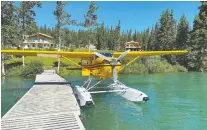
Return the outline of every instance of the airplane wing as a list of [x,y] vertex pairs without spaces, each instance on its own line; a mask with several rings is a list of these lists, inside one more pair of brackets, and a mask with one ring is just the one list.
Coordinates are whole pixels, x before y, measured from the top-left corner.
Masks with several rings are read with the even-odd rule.
[[32,50],[1,50],[1,53],[9,55],[15,55],[30,56],[34,56],[49,57],[59,57],[63,56],[73,58],[87,58],[92,57],[94,56],[94,52],[75,52],[59,51],[48,51]]
[[[89,58],[94,56],[95,54],[95,52],[76,52],[58,51],[49,51],[31,50],[1,50],[1,53],[9,55],[17,55],[30,56],[34,56],[51,57],[59,57],[63,56],[73,58]],[[125,56],[128,57],[145,56],[161,55],[176,54],[184,54],[189,52],[185,50],[177,50],[175,51],[139,51],[127,52],[129,53]],[[117,57],[123,53],[124,52],[113,52],[113,56],[116,57]]]
[[[189,52],[186,50],[176,50],[174,51],[138,51],[128,52],[128,54],[124,57],[129,57],[144,56],[149,56],[158,55],[162,55],[177,54],[184,54]],[[123,53],[124,52],[114,52],[113,55],[115,57],[117,57]]]

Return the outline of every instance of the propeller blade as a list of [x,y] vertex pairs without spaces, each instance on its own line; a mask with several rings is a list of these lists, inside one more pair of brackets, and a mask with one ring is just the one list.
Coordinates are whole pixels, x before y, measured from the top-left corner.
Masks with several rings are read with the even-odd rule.
[[115,65],[117,64],[119,60],[120,60],[128,54],[129,51],[130,53],[130,50],[128,50],[126,51],[119,56],[114,62],[112,59],[112,64]]
[[130,50],[128,50],[126,51],[120,55],[117,59],[117,61],[120,60],[128,54],[129,51],[130,53]]
[[110,62],[112,61],[107,57],[99,53],[95,52],[95,55],[104,59]]
[[113,66],[113,78],[115,83],[117,83],[117,71],[115,66]]

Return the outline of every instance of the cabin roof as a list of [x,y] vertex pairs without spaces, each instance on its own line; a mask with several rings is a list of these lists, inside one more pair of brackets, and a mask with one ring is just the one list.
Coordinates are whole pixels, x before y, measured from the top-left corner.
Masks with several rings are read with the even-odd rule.
[[136,45],[140,46],[140,42],[130,41],[131,42],[126,42],[125,45]]
[[36,34],[31,35],[28,37],[32,37],[36,36],[41,35],[48,38],[52,39],[53,37],[50,36],[42,33],[38,33]]

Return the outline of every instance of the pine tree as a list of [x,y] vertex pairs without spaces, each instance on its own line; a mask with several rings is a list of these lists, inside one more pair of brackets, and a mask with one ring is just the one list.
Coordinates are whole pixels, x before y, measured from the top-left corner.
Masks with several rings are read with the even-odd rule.
[[189,38],[190,29],[188,19],[187,21],[186,17],[184,13],[181,17],[179,22],[177,26],[177,31],[176,40],[175,45],[176,43],[176,49],[179,50],[187,49],[187,45],[186,41],[187,42]]
[[107,43],[108,41],[107,47],[109,50],[113,50],[114,48],[114,43],[113,39],[114,35],[114,31],[112,27],[112,25],[109,30],[108,28],[107,39]]
[[128,42],[128,36],[124,31],[122,32],[120,38],[121,36],[120,41],[120,46],[122,51],[125,51],[125,43]]
[[131,41],[132,39],[132,30],[130,28],[129,32],[127,29],[128,40],[126,41]]
[[97,44],[96,48],[99,50],[104,48],[105,44],[104,46],[105,42],[105,38],[103,37],[105,37],[104,24],[103,22],[101,25],[101,27],[97,27]]
[[193,26],[193,31],[192,29],[190,43],[192,50],[191,48],[191,53],[188,58],[189,61],[188,64],[189,69],[194,70],[203,71],[203,70],[207,65],[207,2],[202,2],[202,5],[198,8],[200,9],[199,13],[195,18]]
[[[164,51],[167,50],[171,50],[175,49],[175,45],[176,31],[176,25],[175,21],[173,17],[173,13],[172,9],[170,12],[168,9],[162,13],[159,24],[159,28],[157,34],[156,40],[157,40],[156,46],[156,50],[160,50]],[[175,64],[176,62],[175,56],[167,55],[162,57],[166,58],[171,64]]]
[[115,50],[115,47],[117,51],[120,50],[120,21],[119,19],[118,24],[115,28],[114,33],[114,40],[113,40],[115,45],[114,46],[113,50]]
[[137,35],[137,31],[135,29],[135,33],[133,35],[133,41],[138,41]]
[[172,9],[170,12],[168,9],[162,13],[160,20],[159,27],[157,35],[158,44],[157,47],[158,47],[157,50],[170,50],[174,48],[174,45],[173,45],[175,41],[175,21],[173,17],[173,13]]
[[12,45],[16,45],[16,43],[19,38],[19,32],[18,32],[19,30],[17,26],[17,10],[14,5],[14,2],[10,1],[2,1],[1,4],[1,11],[2,9],[1,16],[1,27],[2,25],[1,30],[2,34],[1,35],[1,43],[3,46],[7,46],[7,47]]
[[[189,23],[187,19],[186,18],[185,14],[184,13],[181,17],[179,22],[177,26],[177,31],[176,40],[175,45],[176,43],[176,49],[179,50],[186,50],[188,47],[189,36],[190,30]],[[186,64],[185,56],[186,57],[185,55],[178,55],[176,56],[177,62],[178,62],[182,65],[186,66],[187,62]]]
[[61,31],[60,31],[63,26],[72,24],[75,25],[76,23],[76,21],[74,20],[70,20],[71,15],[64,11],[64,7],[66,6],[68,2],[62,1],[58,1],[56,2],[57,6],[56,4],[56,10],[55,8],[54,14],[56,17],[57,23],[55,29],[55,34],[56,44],[57,42],[60,50],[61,44]]
[[150,32],[148,27],[146,30],[145,29],[142,35],[142,40],[141,38],[142,42],[142,50],[147,50],[149,40],[150,36]]
[[38,1],[23,1],[20,3],[19,14],[19,23],[22,30],[22,34],[24,35],[28,35],[33,33],[37,31],[37,27],[34,20],[34,16],[36,16],[36,15],[35,11],[31,10],[36,6],[40,8],[42,7],[40,2]]
[[153,27],[150,33],[149,41],[148,50],[154,51],[158,48],[160,47],[158,47],[157,36],[159,26],[157,22],[155,26],[156,27]]
[[[85,16],[83,17],[85,17],[85,21],[83,25],[85,27],[88,29],[89,35],[87,36],[89,36],[88,40],[89,38],[88,42],[89,40],[89,44],[90,46],[90,42],[93,41],[94,38],[92,34],[92,30],[96,25],[97,27],[97,23],[98,15],[97,16],[96,12],[98,8],[98,7],[95,2],[91,2],[89,6],[89,8]],[[89,50],[90,52],[90,49]]]

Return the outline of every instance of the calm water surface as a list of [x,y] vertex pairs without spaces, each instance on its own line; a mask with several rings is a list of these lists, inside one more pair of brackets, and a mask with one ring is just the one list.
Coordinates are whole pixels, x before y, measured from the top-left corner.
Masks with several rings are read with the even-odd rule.
[[[96,94],[92,95],[95,103],[95,105],[91,107],[86,108],[82,108],[81,112],[83,117],[83,124],[87,130],[161,130],[207,130],[207,73],[178,73],[174,74],[165,74],[143,75],[134,76],[130,75],[120,75],[119,80],[129,86],[142,91],[146,93],[150,98],[149,102],[145,103],[135,103],[128,101],[121,97],[111,93],[100,94]],[[14,105],[17,100],[27,92],[34,83],[34,79],[12,78],[2,78],[1,89],[1,100],[2,106],[1,108],[2,116]],[[85,78],[81,77],[66,77],[67,81],[72,81],[72,84],[82,84]],[[99,87],[103,87],[106,86],[106,81],[104,84]]]

